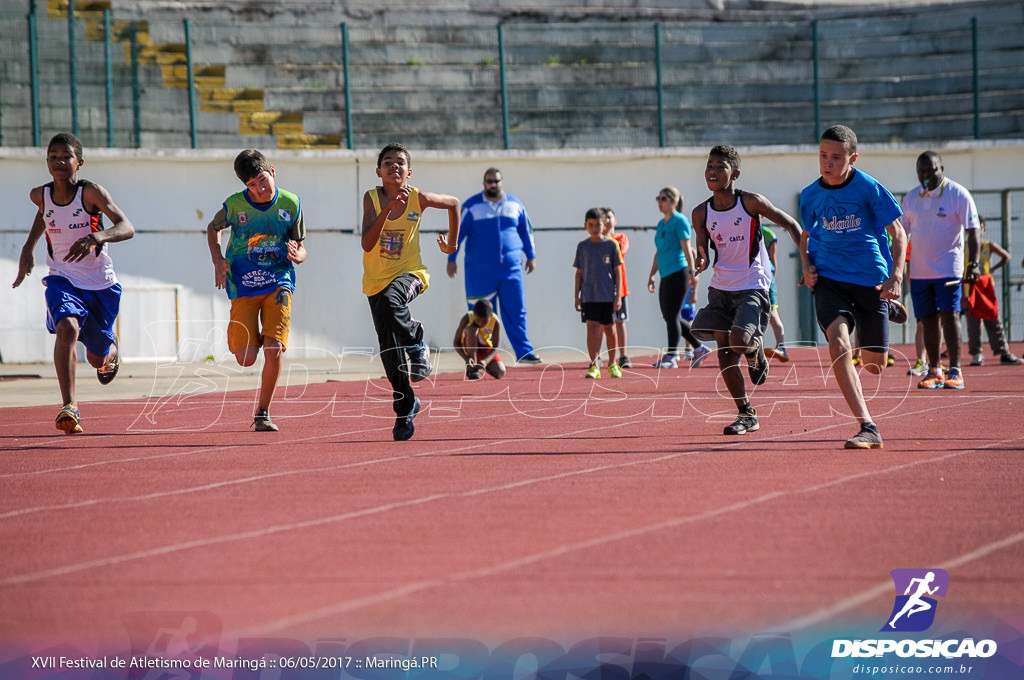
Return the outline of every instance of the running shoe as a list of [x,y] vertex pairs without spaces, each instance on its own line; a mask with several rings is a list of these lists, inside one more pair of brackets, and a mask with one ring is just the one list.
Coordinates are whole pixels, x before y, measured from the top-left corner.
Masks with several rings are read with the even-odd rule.
[[654,364],[653,367],[658,368],[663,368],[674,369],[678,367],[678,359],[676,355],[666,354],[663,358]]
[[631,361],[628,356],[623,355],[618,362],[619,367],[623,369],[631,369],[632,367]]
[[466,373],[467,379],[472,380],[477,380],[482,379],[483,375],[483,371],[479,367],[473,366],[467,366]]
[[600,367],[596,364],[591,364],[586,374],[586,378],[591,379],[601,379],[601,372]]
[[918,383],[918,388],[923,389],[932,389],[941,388],[945,380],[942,368],[940,366],[935,368],[929,368],[928,372],[923,380]]
[[113,381],[118,372],[120,363],[120,355],[118,350],[118,354],[115,358],[114,361],[101,367],[96,370],[97,378],[101,385],[106,385]]
[[84,432],[84,428],[81,425],[81,420],[79,411],[75,402],[70,402],[61,408],[56,418],[55,423],[56,428],[63,431],[67,434],[78,434]]
[[691,364],[691,368],[698,368],[713,351],[703,344],[694,349]]
[[861,356],[859,352],[855,352],[851,358],[854,366],[860,366],[862,360]]
[[844,448],[849,449],[879,449],[883,448],[883,443],[879,433],[877,427],[874,423],[863,423],[857,435],[856,435],[845,442]]
[[609,373],[612,378],[622,378],[622,372],[620,366],[617,364],[611,364],[609,367]]
[[681,358],[688,361],[692,360],[694,356],[694,349],[688,346],[683,349],[681,354]]
[[914,376],[922,376],[926,374],[928,370],[927,365],[918,357],[912,367],[908,370],[907,375]]
[[890,367],[894,365],[895,364],[895,360],[893,356],[889,355],[887,358],[886,363],[886,367]]
[[765,349],[765,354],[768,359],[777,359],[783,363],[788,362],[790,359],[785,349],[781,346],[777,346],[774,348]]
[[953,389],[962,390],[965,386],[963,376],[959,368],[957,367],[951,367],[942,386],[947,389]]
[[888,302],[888,317],[891,322],[899,324],[905,323],[908,319],[908,313],[904,305],[899,302],[900,301],[890,299]]
[[983,353],[978,353],[973,355],[970,364],[972,366],[980,366],[984,365],[985,359]]
[[254,420],[252,424],[257,432],[279,431],[278,426],[272,421],[268,411],[265,409],[259,409],[255,415]]
[[1001,355],[1000,362],[1003,365],[1020,365],[1024,363],[1024,359],[1018,357],[1009,352],[1007,352]]
[[529,364],[538,364],[542,363],[542,359],[534,353],[530,353],[522,357],[518,360],[518,363]]
[[411,365],[410,372],[410,377],[412,382],[419,382],[424,380],[430,375],[432,368],[430,358],[430,351],[428,346],[423,341],[416,345],[409,347],[407,351]]
[[748,364],[748,373],[753,384],[758,385],[764,384],[767,379],[769,371],[769,363],[763,349],[763,340],[758,338],[756,350],[746,355]]
[[723,434],[727,435],[741,435],[749,432],[753,432],[759,430],[759,425],[755,409],[750,408],[746,411],[740,411],[735,421],[730,425],[724,428]]
[[419,398],[415,398],[412,409],[408,415],[397,417],[393,429],[393,439],[396,441],[405,441],[411,439],[415,430],[413,420],[420,411],[421,405]]

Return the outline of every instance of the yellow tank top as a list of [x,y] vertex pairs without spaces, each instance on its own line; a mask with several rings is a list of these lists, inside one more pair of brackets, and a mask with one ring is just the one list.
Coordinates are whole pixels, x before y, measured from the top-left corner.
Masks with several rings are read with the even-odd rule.
[[[413,274],[422,281],[424,292],[430,283],[426,267],[422,264],[420,246],[420,224],[422,216],[418,189],[409,186],[410,192],[405,212],[396,219],[388,218],[383,228],[376,248],[363,254],[363,293],[369,297],[380,292],[399,276],[408,273]],[[371,197],[373,206],[377,214],[381,213],[380,194],[377,187],[369,192]]]
[[[493,347],[493,336],[496,323],[496,319],[493,313],[488,320],[488,323],[483,327],[478,327],[477,332],[481,341],[489,347]],[[471,311],[467,313],[467,328],[474,325],[474,313]],[[463,344],[465,344],[465,340],[463,337]]]

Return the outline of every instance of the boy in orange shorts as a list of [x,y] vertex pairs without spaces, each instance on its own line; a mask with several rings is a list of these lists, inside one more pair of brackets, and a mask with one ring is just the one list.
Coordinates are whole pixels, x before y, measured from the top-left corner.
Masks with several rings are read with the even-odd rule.
[[466,375],[469,380],[482,379],[483,370],[497,379],[504,377],[506,368],[498,352],[498,345],[500,341],[500,324],[493,312],[493,307],[489,299],[483,298],[476,302],[472,311],[463,316],[456,330],[453,345],[458,355],[464,359],[467,365]]
[[[248,367],[255,363],[262,346],[264,357],[257,407],[253,425],[257,431],[278,431],[270,417],[269,408],[281,371],[281,358],[287,347],[292,297],[295,286],[295,265],[306,260],[304,221],[298,196],[275,186],[275,169],[258,150],[249,149],[239,153],[234,162],[235,173],[246,188],[228,198],[207,227],[207,237],[214,266],[216,288],[226,288],[231,302],[228,346],[240,365]],[[220,233],[229,227],[231,231],[225,254],[221,252]]]

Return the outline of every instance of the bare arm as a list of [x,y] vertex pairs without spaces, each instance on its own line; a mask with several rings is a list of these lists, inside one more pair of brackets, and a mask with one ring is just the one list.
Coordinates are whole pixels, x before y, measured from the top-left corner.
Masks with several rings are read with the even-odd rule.
[[693,209],[691,215],[694,233],[694,242],[696,249],[696,262],[691,270],[695,274],[699,274],[707,269],[709,262],[707,250],[709,238],[705,225],[706,217],[706,205],[703,203]]
[[73,243],[63,261],[79,262],[105,243],[112,243],[127,240],[133,237],[135,233],[134,226],[124,213],[113,201],[108,191],[103,187],[94,183],[87,183],[83,189],[83,205],[90,214],[103,213],[111,222],[111,227],[99,232],[91,232]]
[[622,290],[621,267],[617,265],[613,267],[613,271],[615,291],[615,296],[613,302],[613,309],[618,312],[621,308],[622,300],[621,294]]
[[11,286],[17,288],[31,272],[35,265],[34,249],[45,232],[45,223],[42,216],[42,189],[38,187],[30,192],[30,199],[39,207],[28,236],[20,254],[18,275]]
[[990,242],[989,244],[991,255],[998,257],[1000,261],[990,263],[990,271],[994,272],[1008,264],[1010,256],[1009,252],[996,243]]
[[657,254],[655,253],[653,260],[648,282],[648,290],[652,293],[656,292],[655,281],[655,277],[658,271],[657,260]]
[[964,279],[971,282],[976,282],[980,274],[980,269],[977,263],[978,256],[980,249],[980,242],[979,229],[966,229],[967,255],[968,263],[974,263],[966,267],[964,275]]
[[906,251],[907,236],[898,217],[893,223],[887,225],[886,229],[891,239],[892,271],[890,276],[879,288],[881,292],[881,297],[889,299],[899,299],[902,293],[902,284]]
[[580,298],[580,294],[582,283],[582,271],[577,268],[575,276],[574,295],[574,304],[576,311],[582,311],[582,303]]
[[454,335],[453,342],[453,347],[458,355],[464,360],[468,360],[470,358],[463,345],[463,333],[468,325],[468,316],[464,314],[461,318]]
[[443,234],[439,235],[437,242],[441,251],[446,254],[454,254],[457,250],[460,221],[459,209],[460,205],[459,199],[451,195],[427,192],[420,192],[420,201],[421,207],[447,209],[449,214],[449,226],[447,235]]
[[816,268],[810,259],[808,250],[809,232],[805,230],[801,235],[799,250],[803,273],[803,284],[813,291],[817,281],[817,275]]
[[378,191],[374,188],[367,191],[364,195],[361,245],[364,252],[371,252],[378,243],[389,213],[393,208],[403,213],[407,203],[409,194],[408,188],[401,188],[396,195],[387,205],[382,205],[379,215],[375,210],[370,192]]
[[790,235],[795,245],[800,247],[802,230],[796,219],[775,206],[764,196],[754,193],[743,193],[744,205],[750,213],[764,217],[786,230]]

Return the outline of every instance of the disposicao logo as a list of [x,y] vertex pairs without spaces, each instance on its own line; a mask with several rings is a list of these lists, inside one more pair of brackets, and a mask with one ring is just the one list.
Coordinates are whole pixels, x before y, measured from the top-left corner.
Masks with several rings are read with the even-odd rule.
[[895,584],[896,592],[895,602],[887,623],[879,630],[884,631],[917,632],[926,630],[933,624],[938,602],[935,597],[946,597],[950,577],[946,571],[939,569],[895,569],[890,572]]
[[[885,625],[881,628],[880,632],[921,632],[931,627],[934,621],[938,603],[937,597],[946,597],[949,581],[949,573],[940,569],[897,569],[890,572],[896,589],[894,605]],[[880,657],[894,652],[898,657],[939,658],[989,658],[997,652],[997,644],[992,640],[975,640],[971,638],[958,639],[877,639],[833,640],[831,657]]]

